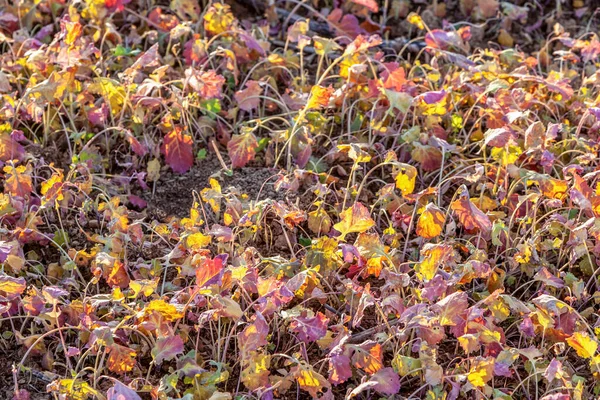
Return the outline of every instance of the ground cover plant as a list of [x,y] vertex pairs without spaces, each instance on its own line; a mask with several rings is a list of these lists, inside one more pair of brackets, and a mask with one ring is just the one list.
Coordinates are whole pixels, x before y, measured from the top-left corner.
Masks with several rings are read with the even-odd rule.
[[600,395],[599,319],[600,193],[598,160],[600,125],[600,42],[594,1],[536,1],[282,0],[256,1],[133,0],[13,0],[0,6],[0,383],[0,398],[17,400],[52,399],[140,400],[145,399],[560,399],[594,398]]

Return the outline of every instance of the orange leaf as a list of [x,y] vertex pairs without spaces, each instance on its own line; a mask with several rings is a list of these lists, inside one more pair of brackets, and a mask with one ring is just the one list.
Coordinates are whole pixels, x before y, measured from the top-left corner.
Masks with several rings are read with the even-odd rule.
[[307,104],[306,109],[310,109],[323,107],[327,107],[329,103],[329,100],[334,90],[330,87],[326,88],[319,85],[314,85],[311,89],[310,97]]
[[15,196],[24,197],[28,195],[33,191],[31,174],[32,170],[31,165],[15,167],[11,165],[6,165],[3,169],[6,174],[5,177],[4,187],[6,192],[9,192]]
[[445,221],[445,213],[438,208],[433,203],[429,203],[419,218],[417,223],[416,234],[426,239],[431,239],[441,234]]
[[371,374],[375,373],[383,367],[382,357],[383,357],[382,349],[381,344],[372,342],[365,342],[367,343],[357,348],[353,357],[354,365],[359,368],[363,369],[366,373]]
[[136,352],[129,348],[114,343],[107,348],[108,356],[107,365],[110,371],[121,374],[131,371],[134,367],[135,363]]

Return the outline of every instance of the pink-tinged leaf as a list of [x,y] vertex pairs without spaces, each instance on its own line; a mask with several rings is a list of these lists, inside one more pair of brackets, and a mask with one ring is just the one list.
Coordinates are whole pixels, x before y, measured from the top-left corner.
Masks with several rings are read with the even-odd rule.
[[441,326],[453,326],[457,325],[463,321],[465,317],[461,317],[466,311],[469,305],[468,300],[468,296],[466,292],[455,292],[436,303],[431,310],[439,314],[439,322]]
[[158,365],[162,364],[163,361],[168,361],[174,358],[179,354],[183,353],[184,347],[182,338],[178,335],[174,335],[167,337],[158,339],[156,342],[156,346],[152,349],[151,354],[155,364]]
[[416,161],[420,163],[423,170],[428,172],[437,170],[441,167],[441,163],[443,158],[442,152],[438,149],[432,146],[428,145],[423,145],[416,140],[413,144],[414,148],[411,152],[411,157]]
[[252,36],[241,31],[239,34],[247,49],[256,51],[259,55],[264,56],[266,55],[265,50],[261,47],[259,42],[253,37]]
[[201,64],[207,57],[206,47],[205,49],[206,43],[202,40],[200,35],[196,33],[193,37],[184,44],[183,54],[186,61],[186,65],[190,66],[194,64],[197,65]]
[[554,394],[549,394],[539,399],[542,400],[572,400],[571,396],[569,394],[559,393],[552,393]]
[[584,47],[581,51],[583,58],[584,63],[587,63],[591,61],[596,61],[600,55],[600,41],[594,37],[587,46]]
[[233,168],[240,168],[245,166],[250,161],[254,159],[258,146],[258,142],[255,136],[252,132],[247,132],[247,133],[236,135],[230,140],[227,146],[229,155],[231,159]]
[[505,127],[501,127],[503,128],[490,129],[485,132],[484,137],[484,145],[489,146],[501,148],[506,146],[509,141],[514,141],[515,138],[513,132],[509,129]]
[[216,98],[220,98],[222,94],[222,87],[225,82],[225,78],[217,73],[213,70],[203,71],[202,72],[190,67],[184,71],[185,77],[186,77],[185,84],[189,85],[193,90],[197,91],[202,98],[206,100]]
[[115,381],[115,385],[107,391],[107,400],[142,400],[140,396],[134,390],[118,381]]
[[359,303],[352,322],[352,327],[355,328],[360,325],[360,323],[364,315],[365,309],[375,304],[375,300],[369,291],[369,285],[368,283],[365,289],[360,298]]
[[380,370],[373,374],[370,379],[357,386],[351,393],[349,397],[352,398],[364,391],[371,388],[382,394],[391,396],[397,393],[400,389],[400,383],[399,376],[392,368],[388,367]]
[[100,106],[92,106],[87,112],[87,117],[89,121],[92,125],[102,127],[106,125],[108,119],[109,111],[108,106],[103,102]]
[[228,227],[216,224],[213,224],[213,225],[208,233],[216,238],[218,241],[223,242],[229,242],[233,241],[233,237],[234,238],[232,229]]
[[562,367],[562,363],[557,358],[553,358],[543,374],[543,377],[549,382],[547,383],[552,383],[556,379],[561,379],[564,373]]
[[534,277],[534,281],[540,281],[547,285],[547,286],[551,286],[559,289],[564,287],[564,282],[559,278],[552,274],[546,267],[542,267],[536,274]]
[[254,322],[246,326],[242,333],[238,335],[238,339],[239,345],[243,352],[246,354],[268,344],[267,337],[269,330],[269,326],[266,320],[260,312],[256,312]]
[[318,312],[315,317],[295,317],[290,324],[290,329],[297,334],[298,338],[302,341],[308,343],[316,341],[322,338],[327,332],[328,319],[322,312]]
[[454,47],[461,48],[463,44],[461,37],[455,32],[447,32],[440,29],[435,29],[426,34],[425,39],[427,46],[434,48],[443,50],[447,50]]
[[24,149],[22,145],[18,143],[14,136],[7,132],[2,132],[0,135],[0,161],[5,162],[10,160],[14,160],[21,161],[25,153]]
[[193,141],[191,136],[182,133],[182,127],[174,127],[176,128],[165,136],[161,147],[161,151],[165,157],[166,162],[170,165],[174,172],[185,173],[192,167],[194,159],[192,149]]
[[331,26],[337,31],[339,35],[347,36],[351,38],[356,38],[361,34],[366,32],[360,27],[358,19],[353,14],[349,14],[343,15],[343,11],[339,8],[335,8],[327,17],[327,19]]
[[70,346],[66,348],[68,349],[67,350],[66,355],[69,357],[73,357],[79,355],[80,353],[80,352],[79,348],[78,348]]
[[404,68],[399,67],[397,63],[385,63],[386,70],[385,68],[381,73],[381,77],[384,84],[384,88],[393,90],[398,92],[402,91],[403,86],[406,82],[406,74]]
[[480,231],[485,238],[490,236],[492,229],[492,223],[489,217],[478,208],[471,202],[467,191],[465,187],[457,200],[456,200],[451,204],[451,208],[458,217],[459,221],[467,231]]
[[250,111],[256,108],[260,105],[260,96],[264,89],[260,86],[259,82],[250,80],[246,84],[246,88],[242,90],[238,91],[234,94],[235,99],[238,103],[239,108],[245,111]]
[[158,51],[158,42],[145,52],[140,55],[133,65],[125,70],[125,75],[131,75],[137,70],[149,67],[157,67],[161,65],[160,58]]
[[354,41],[347,46],[343,55],[347,56],[351,55],[357,52],[361,52],[373,47],[380,45],[382,41],[381,37],[377,35],[373,35],[369,36],[359,35]]
[[375,13],[379,12],[379,6],[375,0],[351,0],[353,3],[364,6],[372,12]]

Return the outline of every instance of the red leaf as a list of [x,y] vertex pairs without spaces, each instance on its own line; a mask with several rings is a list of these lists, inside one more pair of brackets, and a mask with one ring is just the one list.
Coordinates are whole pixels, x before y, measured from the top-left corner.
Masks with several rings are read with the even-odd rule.
[[161,146],[161,151],[165,156],[165,160],[175,172],[184,173],[188,171],[193,164],[194,159],[192,149],[192,137],[188,135],[182,134],[182,127],[175,127],[175,129],[166,135]]
[[254,159],[258,145],[257,139],[251,131],[243,134],[234,136],[229,142],[227,146],[229,155],[231,159],[233,168],[243,167],[250,161]]
[[217,257],[213,259],[205,258],[196,272],[197,285],[200,287],[204,287],[213,284],[217,283],[217,282],[221,276],[221,273],[223,269],[223,262],[221,258]]

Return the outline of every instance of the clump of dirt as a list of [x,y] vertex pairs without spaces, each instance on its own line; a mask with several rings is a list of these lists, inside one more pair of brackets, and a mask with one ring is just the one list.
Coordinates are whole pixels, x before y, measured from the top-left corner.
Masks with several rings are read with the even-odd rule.
[[286,194],[281,191],[276,191],[274,187],[279,171],[275,169],[266,167],[247,167],[233,170],[232,174],[228,176],[227,171],[223,169],[217,158],[213,156],[202,161],[185,174],[178,174],[171,171],[163,174],[154,187],[154,192],[148,191],[141,196],[149,202],[149,211],[160,219],[170,216],[183,217],[187,216],[194,201],[194,192],[198,195],[202,189],[210,187],[209,182],[211,177],[218,180],[224,193],[232,193],[245,194],[254,200],[272,199],[278,201],[286,200]]

